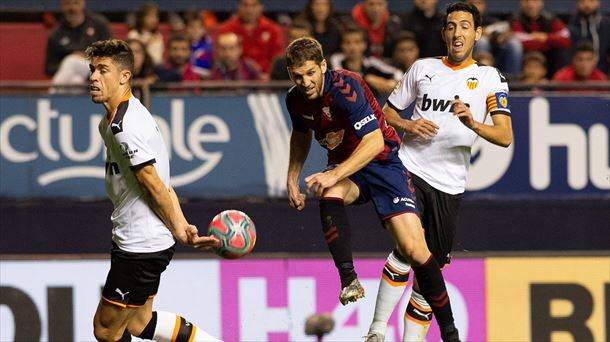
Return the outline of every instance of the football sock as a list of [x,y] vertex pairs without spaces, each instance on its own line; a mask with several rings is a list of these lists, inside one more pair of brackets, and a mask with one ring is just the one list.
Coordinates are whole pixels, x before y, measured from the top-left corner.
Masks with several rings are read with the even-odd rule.
[[413,289],[404,317],[404,325],[403,342],[425,341],[425,337],[429,329],[433,314],[432,310],[429,305],[421,294],[414,290]]
[[342,288],[347,286],[358,277],[354,269],[351,245],[351,233],[343,200],[339,198],[324,197],[319,200],[320,215],[323,233],[333,259],[340,275],[341,283]]
[[388,321],[395,307],[403,294],[407,284],[411,267],[398,252],[396,249],[387,256],[381,278],[375,306],[373,321],[369,329],[369,333],[376,332],[385,335]]
[[138,337],[144,339],[154,340],[160,342],[165,342],[214,341],[220,341],[197,327],[180,316],[172,313],[161,311],[155,311],[152,318],[142,332]]
[[455,328],[453,316],[449,298],[445,285],[443,276],[437,262],[431,254],[426,262],[418,266],[412,266],[417,279],[421,293],[432,309],[439,325],[443,341],[447,341],[457,335],[457,329]]

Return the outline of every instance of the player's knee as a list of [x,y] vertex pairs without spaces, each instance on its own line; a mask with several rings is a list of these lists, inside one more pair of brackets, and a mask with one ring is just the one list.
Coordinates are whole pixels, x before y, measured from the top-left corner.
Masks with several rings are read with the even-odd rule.
[[108,327],[106,327],[100,324],[95,324],[94,327],[94,335],[97,341],[104,342],[115,342],[120,340],[123,334],[122,332],[118,332],[114,331]]
[[414,236],[407,236],[397,243],[398,250],[402,256],[406,258],[409,263],[416,266],[425,262],[429,256],[430,252],[426,245],[424,240],[423,244],[418,237]]

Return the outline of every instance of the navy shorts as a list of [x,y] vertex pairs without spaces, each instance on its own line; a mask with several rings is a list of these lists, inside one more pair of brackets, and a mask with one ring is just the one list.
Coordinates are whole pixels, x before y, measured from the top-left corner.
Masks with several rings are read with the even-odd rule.
[[172,259],[175,249],[175,245],[163,251],[148,253],[137,253],[127,252],[119,249],[114,242],[111,254],[111,267],[107,277],[106,282],[102,291],[102,298],[106,301],[121,307],[139,307],[144,305],[149,298],[154,297],[158,290],[160,282],[161,274],[166,268]]
[[401,214],[410,212],[419,215],[415,199],[415,191],[411,184],[410,176],[407,170],[399,159],[395,157],[395,160],[389,160],[383,161],[373,160],[366,166],[348,178],[357,185],[360,191],[360,196],[356,203],[363,203],[372,201],[376,209],[377,214],[382,221]]

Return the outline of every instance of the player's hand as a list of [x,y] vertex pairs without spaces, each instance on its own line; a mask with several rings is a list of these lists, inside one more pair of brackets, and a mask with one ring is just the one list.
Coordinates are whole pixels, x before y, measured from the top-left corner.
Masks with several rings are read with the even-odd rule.
[[188,232],[189,230],[194,228],[196,232],[196,227],[187,223],[184,223],[184,224],[177,227],[172,232],[177,241],[178,241],[183,244],[188,245],[189,243],[189,239]]
[[300,211],[300,210],[304,209],[305,205],[305,200],[306,196],[304,193],[300,193],[299,185],[295,185],[289,184],[287,187],[289,202],[290,205],[294,208]]
[[325,189],[329,188],[335,185],[339,181],[332,169],[321,173],[316,173],[309,176],[305,178],[306,186],[306,193],[309,193],[312,188],[316,197],[321,197]]
[[475,126],[475,122],[469,107],[465,103],[458,99],[454,99],[456,100],[451,101],[451,110],[458,119],[467,127],[471,129]]
[[418,119],[416,120],[405,120],[407,123],[405,128],[405,132],[412,138],[415,137],[419,137],[425,139],[432,139],[437,134],[439,127],[438,125],[431,121],[426,119]]
[[188,236],[188,242],[193,248],[200,249],[205,249],[216,248],[220,247],[221,243],[222,242],[215,237],[211,236],[198,236],[198,232],[195,226],[190,225],[189,229],[186,232]]

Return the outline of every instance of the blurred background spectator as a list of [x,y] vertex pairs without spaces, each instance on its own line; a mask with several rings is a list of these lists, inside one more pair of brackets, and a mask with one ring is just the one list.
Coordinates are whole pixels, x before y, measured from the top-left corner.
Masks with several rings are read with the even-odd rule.
[[273,21],[263,15],[263,6],[261,0],[238,0],[237,14],[221,24],[219,28],[220,33],[234,32],[240,39],[243,55],[255,61],[260,66],[265,78],[268,78],[271,68],[271,64],[274,58],[283,53],[283,35],[279,26]]
[[511,29],[515,35],[523,44],[524,52],[536,51],[544,53],[547,60],[547,67],[548,71],[547,76],[552,74],[568,63],[571,43],[570,32],[563,22],[557,17],[549,12],[543,11],[544,5],[544,0],[520,0],[519,4],[520,8],[518,14],[514,16],[511,22]]
[[159,30],[159,25],[160,19],[158,6],[151,1],[140,6],[136,12],[135,21],[135,27],[128,32],[127,39],[137,39],[143,42],[146,47],[146,49],[155,64],[161,64],[163,61],[165,45],[164,44],[164,39]]
[[354,6],[351,13],[355,23],[367,32],[369,45],[368,50],[369,54],[380,58],[384,57],[391,58],[393,44],[396,40],[397,36],[401,31],[401,22],[399,16],[391,15],[387,7],[387,0],[363,0]]
[[127,42],[132,50],[134,57],[134,72],[133,79],[140,80],[155,81],[157,77],[155,73],[155,66],[143,43],[137,39],[128,39]]
[[553,75],[553,81],[568,82],[599,81],[604,81],[608,80],[607,76],[599,69],[597,68],[598,56],[591,42],[587,41],[582,41],[577,44],[571,59],[571,64],[564,67],[559,70]]
[[261,79],[261,73],[260,68],[255,61],[242,55],[242,45],[239,37],[234,33],[230,32],[220,33],[216,42],[216,48],[217,54],[214,65],[211,71],[211,80],[257,80]]
[[438,0],[413,0],[414,6],[412,10],[406,13],[401,17],[404,30],[413,32],[416,36],[417,40],[417,44],[420,50],[420,57],[429,57],[446,55],[446,47],[443,41],[440,33],[442,28],[442,14],[438,9]]
[[475,60],[482,65],[491,66],[495,67],[496,65],[494,55],[487,51],[480,51],[473,54],[473,59]]
[[191,59],[190,59],[194,72],[201,76],[203,79],[209,77],[211,68],[213,63],[213,44],[212,39],[208,33],[204,24],[204,20],[200,12],[195,10],[187,12],[184,19],[186,31],[191,41]]
[[[287,44],[299,38],[312,36],[312,28],[309,22],[305,18],[301,17],[296,17],[291,23],[288,29],[288,37]],[[287,64],[286,60],[285,55],[282,54],[275,58],[272,65],[271,76],[271,80],[290,80],[289,75],[287,69]]]
[[54,80],[55,83],[65,83],[78,84],[88,77],[89,70],[83,54],[86,47],[97,40],[109,39],[111,35],[108,21],[102,16],[85,10],[86,5],[85,0],[60,0],[61,18],[59,24],[48,36],[45,61],[45,71],[46,75],[53,77],[58,71],[63,62],[62,71]]
[[357,73],[362,77],[378,99],[382,98],[393,90],[396,84],[402,77],[403,73],[398,69],[386,63],[382,60],[374,56],[366,56],[365,52],[367,48],[366,33],[359,27],[353,25],[347,27],[342,35],[341,53],[336,53],[331,56],[329,65],[333,69],[337,69],[342,68]]
[[495,63],[494,65],[500,69],[509,77],[518,75],[520,71],[523,54],[523,47],[521,41],[514,37],[510,29],[510,25],[508,21],[503,21],[487,13],[487,4],[486,0],[466,0],[466,2],[476,6],[482,17],[483,34],[481,38],[475,45],[475,53],[479,53],[484,52],[490,53]]
[[416,37],[412,32],[406,31],[402,31],[397,37],[394,43],[392,57],[392,65],[402,71],[403,73],[407,71],[410,67],[419,57],[419,49],[417,43]]
[[573,43],[574,48],[578,41],[587,40],[591,42],[598,57],[598,68],[608,75],[610,71],[610,17],[602,15],[600,8],[601,4],[600,0],[576,0],[577,13],[572,15],[568,24]]
[[332,0],[308,0],[306,7],[299,16],[305,19],[311,24],[313,32],[313,38],[319,41],[323,48],[323,52],[327,57],[337,52],[340,52],[341,36],[341,25],[340,21],[334,18],[333,15]]
[[523,59],[521,76],[519,80],[525,83],[533,85],[537,85],[544,84],[548,83],[546,62],[546,58],[543,54],[539,52],[534,51],[526,53]]
[[168,53],[167,62],[161,65],[156,65],[155,72],[158,77],[158,81],[163,82],[199,81],[202,78],[193,70],[193,66],[190,62],[191,50],[191,45],[189,36],[184,33],[177,33],[171,37],[168,43]]

